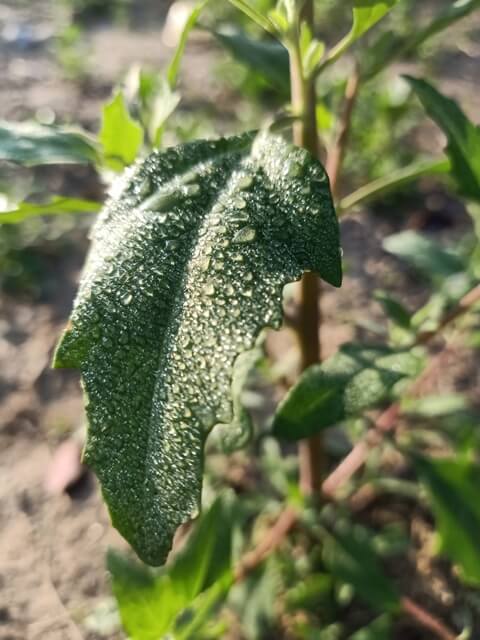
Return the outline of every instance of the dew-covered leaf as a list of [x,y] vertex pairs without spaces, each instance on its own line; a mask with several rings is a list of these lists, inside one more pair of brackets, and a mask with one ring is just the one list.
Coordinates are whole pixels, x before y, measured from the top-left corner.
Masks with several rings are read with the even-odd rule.
[[470,121],[455,101],[443,95],[427,82],[422,79],[405,76],[410,85],[422,103],[427,113],[445,133],[448,141],[446,151],[452,163],[452,173],[463,195],[478,201],[480,197],[480,128]]
[[55,366],[80,368],[88,401],[87,410],[90,424],[84,459],[98,474],[115,525],[147,563],[162,564],[177,526],[199,512],[204,444],[208,432],[217,423],[230,423],[233,418],[230,390],[233,363],[239,354],[253,347],[260,331],[266,326],[278,327],[281,323],[283,286],[310,268],[332,284],[341,285],[341,266],[338,227],[325,171],[306,151],[292,147],[279,137],[264,133],[214,141],[200,141],[155,153],[128,171],[100,216],[93,231],[93,243],[69,325],[58,348]]
[[415,456],[414,463],[421,480],[426,486],[430,494],[441,544],[441,550],[460,566],[465,580],[476,585],[480,585],[480,503],[478,497],[480,482],[480,468],[478,464],[463,458],[457,459],[431,459]]
[[[207,594],[211,588],[217,587],[215,595],[219,596],[227,590],[232,581],[231,562],[231,537],[233,521],[233,505],[226,497],[221,497],[203,514],[183,549],[170,565],[164,568],[157,574],[111,550],[108,556],[108,567],[112,576],[113,590],[118,603],[123,624],[130,637],[135,640],[157,640],[165,637],[168,632],[183,630],[187,619],[190,627],[195,611],[198,597],[202,594]],[[183,637],[189,637],[184,633],[177,633]]]
[[55,196],[49,202],[41,204],[27,202],[23,202],[18,205],[16,209],[5,211],[0,213],[0,224],[11,224],[18,223],[33,217],[51,215],[86,214],[97,213],[102,206],[97,202],[73,198],[59,196]]
[[85,133],[67,128],[42,125],[32,122],[24,122],[20,123],[1,121],[0,126],[0,159],[29,167],[47,164],[78,164],[93,163],[97,161],[97,151],[94,141]]
[[102,126],[99,135],[99,139],[103,147],[103,152],[106,164],[114,170],[120,171],[134,161],[142,145],[144,134],[141,125],[133,119],[130,115],[122,93],[118,91],[110,102],[103,107],[102,120]]
[[342,346],[338,353],[321,364],[312,366],[305,371],[280,404],[274,418],[273,427],[275,435],[291,440],[302,439],[333,425],[346,417],[355,415],[378,404],[387,398],[390,388],[403,377],[417,375],[421,363],[419,358],[411,352],[394,352],[384,347],[366,347],[361,345],[350,344]]

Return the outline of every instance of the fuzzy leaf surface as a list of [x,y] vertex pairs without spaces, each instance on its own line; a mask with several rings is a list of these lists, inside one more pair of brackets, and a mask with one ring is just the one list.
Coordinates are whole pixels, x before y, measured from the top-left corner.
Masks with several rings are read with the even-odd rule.
[[341,267],[338,226],[326,176],[322,166],[304,151],[293,147],[278,137],[264,133],[214,141],[199,141],[153,154],[127,172],[96,222],[91,249],[71,319],[56,353],[55,366],[80,368],[88,401],[89,432],[84,459],[98,474],[113,522],[145,562],[157,565],[165,560],[176,528],[196,514],[200,506],[204,441],[214,424],[232,422],[233,412],[230,395],[233,365],[238,355],[254,346],[258,334],[265,326],[278,327],[281,322],[283,285],[299,278],[306,269],[314,270],[333,285],[341,285]]
[[273,421],[273,428],[275,435],[291,440],[300,440],[333,425],[349,416],[355,415],[375,406],[387,398],[390,390],[394,384],[404,377],[416,375],[420,366],[420,360],[411,352],[394,352],[384,347],[370,347],[354,344],[346,344],[333,356],[321,364],[311,366],[302,374],[297,382],[287,394],[279,406]]

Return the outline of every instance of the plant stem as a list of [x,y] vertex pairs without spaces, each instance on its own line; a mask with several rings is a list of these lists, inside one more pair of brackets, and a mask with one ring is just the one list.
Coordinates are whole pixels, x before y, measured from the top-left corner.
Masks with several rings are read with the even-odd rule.
[[357,65],[349,77],[346,85],[343,110],[340,119],[340,125],[337,140],[328,155],[326,166],[330,181],[331,192],[334,198],[337,196],[339,181],[344,157],[349,137],[353,112],[357,99],[360,83],[360,74]]
[[[302,116],[293,125],[293,141],[297,146],[305,148],[313,155],[318,157],[319,147],[316,113],[316,103],[314,82],[304,77],[301,55],[297,36],[290,47],[291,104],[293,112]],[[300,345],[302,370],[321,360],[321,350],[319,332],[321,322],[320,309],[320,289],[318,277],[311,273],[306,273],[301,282],[301,291],[298,334]],[[317,435],[304,441],[299,444],[300,487],[303,493],[309,495],[320,492],[323,473],[323,449],[321,436]],[[314,11],[313,0],[307,0],[303,7],[301,19],[307,22],[313,31]]]

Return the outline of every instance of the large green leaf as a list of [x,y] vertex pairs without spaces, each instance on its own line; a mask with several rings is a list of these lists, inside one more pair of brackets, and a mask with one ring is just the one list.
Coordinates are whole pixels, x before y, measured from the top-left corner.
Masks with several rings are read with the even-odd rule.
[[480,483],[480,465],[465,459],[432,459],[416,456],[414,462],[416,469],[431,495],[433,510],[436,517],[438,530],[443,550],[454,562],[459,564],[465,579],[474,584],[480,585],[480,503],[478,498]]
[[59,346],[54,363],[58,367],[80,367],[88,400],[89,433],[84,459],[98,474],[115,525],[148,563],[162,564],[176,528],[199,510],[205,437],[214,424],[232,422],[230,391],[233,363],[238,355],[252,346],[263,327],[281,325],[283,286],[311,268],[333,285],[341,285],[341,266],[338,227],[324,168],[304,150],[296,149],[278,137],[264,133],[256,138],[250,135],[215,141],[199,141],[151,155],[128,172],[93,229],[93,244],[69,326]]
[[273,426],[274,434],[291,440],[302,439],[335,424],[346,417],[357,414],[383,401],[387,397],[391,387],[403,377],[417,373],[420,360],[410,352],[402,352],[396,353],[382,347],[368,347],[352,344],[343,345],[338,353],[321,364],[312,366],[305,371],[280,404],[274,418]]
[[232,582],[231,561],[231,537],[233,521],[232,505],[224,498],[219,498],[201,518],[195,530],[188,540],[183,551],[174,559],[173,563],[156,575],[146,568],[133,563],[112,550],[108,556],[108,566],[112,576],[113,590],[118,603],[123,624],[130,637],[134,640],[158,640],[175,629],[175,637],[190,637],[182,627],[191,627],[198,603],[197,597],[201,594],[207,594],[213,586],[215,598],[221,596]]
[[237,59],[250,67],[256,72],[260,74],[270,83],[284,91],[289,89],[290,79],[288,51],[282,44],[273,40],[267,41],[260,41],[251,38],[246,34],[238,30],[232,31],[223,30],[213,32],[218,41]]
[[89,136],[82,132],[65,128],[41,125],[33,122],[26,122],[20,123],[0,121],[0,159],[29,167],[43,164],[92,163],[97,162],[97,152],[95,144]]
[[428,114],[444,132],[448,141],[446,151],[452,162],[452,173],[462,193],[469,198],[480,200],[480,128],[471,122],[462,111],[455,101],[444,96],[425,80],[406,76],[406,78],[422,103]]
[[102,145],[106,164],[111,168],[117,171],[121,171],[126,166],[133,163],[143,143],[143,130],[140,124],[131,118],[129,113],[122,92],[117,92],[110,102],[104,106],[102,116],[102,126],[99,135],[99,139]]
[[51,215],[59,215],[85,213],[97,213],[101,206],[98,202],[59,196],[52,198],[49,202],[42,204],[23,202],[18,205],[16,209],[5,211],[0,213],[0,224],[9,224],[21,222],[32,217]]

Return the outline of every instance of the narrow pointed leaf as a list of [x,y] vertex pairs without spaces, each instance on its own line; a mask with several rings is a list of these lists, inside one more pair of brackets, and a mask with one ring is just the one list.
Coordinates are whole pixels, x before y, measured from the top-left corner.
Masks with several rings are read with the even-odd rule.
[[18,223],[33,217],[50,215],[87,214],[97,213],[100,210],[101,206],[98,202],[59,196],[52,198],[49,202],[42,204],[27,202],[22,202],[14,209],[0,213],[0,224],[11,224]]
[[0,121],[0,159],[29,167],[47,164],[80,164],[93,163],[97,161],[97,151],[94,141],[84,132],[61,127],[47,126],[31,122],[21,122],[23,123]]
[[283,286],[311,268],[333,285],[341,285],[341,267],[338,226],[325,173],[321,165],[304,151],[290,146],[277,136],[262,134],[256,138],[248,135],[215,141],[200,141],[154,154],[127,173],[114,198],[108,202],[93,231],[93,243],[70,324],[57,350],[55,366],[80,368],[88,401],[87,409],[90,425],[84,459],[98,474],[115,525],[147,563],[162,564],[176,528],[199,511],[204,441],[214,424],[232,422],[230,391],[233,363],[239,354],[253,347],[260,331],[266,326],[279,327]]
[[470,121],[454,100],[444,96],[425,80],[406,76],[405,77],[422,103],[427,113],[445,133],[448,141],[446,151],[452,163],[452,173],[459,186],[460,191],[466,196],[475,200],[480,200],[480,128]]
[[404,377],[417,374],[421,361],[409,351],[396,353],[381,347],[364,347],[360,345],[349,344],[342,347],[338,353],[321,364],[311,366],[302,374],[297,383],[287,394],[279,406],[273,421],[273,428],[275,435],[291,440],[303,439],[335,424],[346,417],[355,415],[378,404],[387,398],[390,390],[394,384]]
[[175,52],[167,71],[167,80],[172,92],[176,85],[181,63],[189,35],[192,30],[195,26],[208,0],[202,0],[195,5],[187,19],[180,35],[180,38]]

